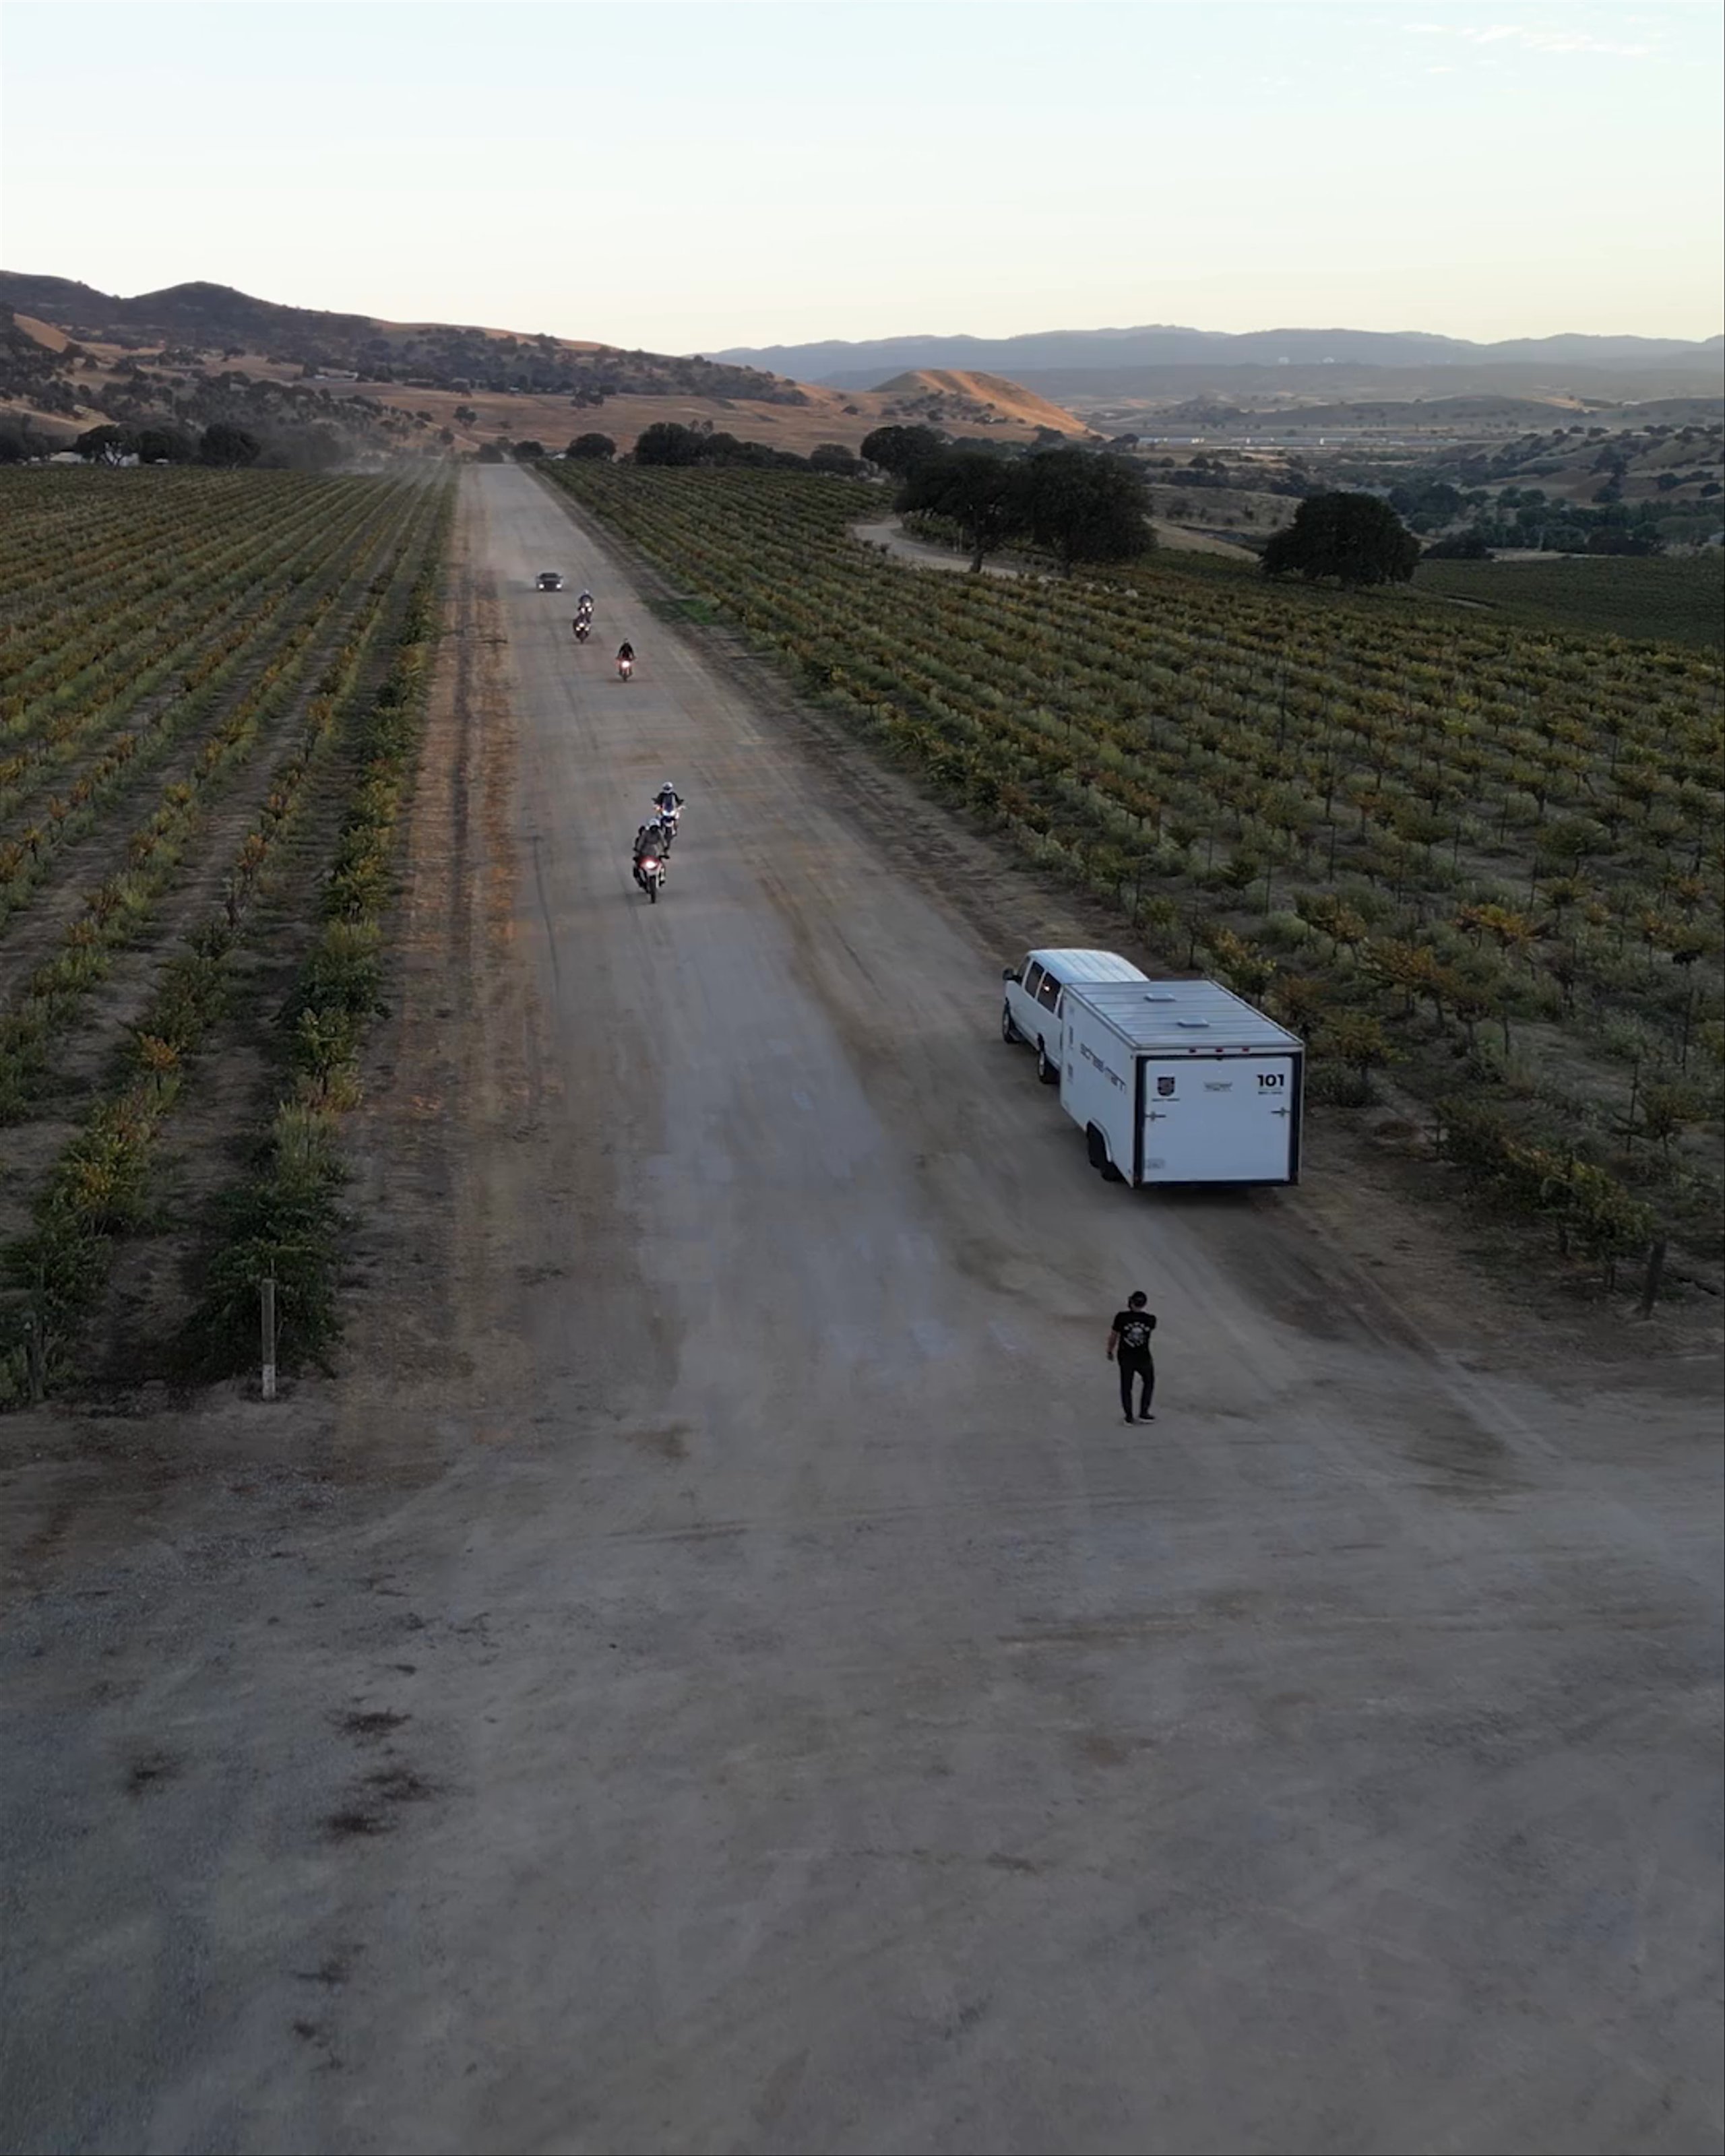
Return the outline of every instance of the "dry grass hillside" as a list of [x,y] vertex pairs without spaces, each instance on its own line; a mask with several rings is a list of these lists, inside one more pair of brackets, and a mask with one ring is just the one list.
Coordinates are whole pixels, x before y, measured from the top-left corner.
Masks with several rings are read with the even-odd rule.
[[64,352],[69,341],[65,333],[53,326],[26,315],[16,314],[13,317],[15,326],[28,339],[50,352]]
[[1090,430],[1068,411],[1005,377],[980,372],[927,369],[899,374],[878,387],[870,396],[886,400],[886,416],[916,419],[946,428],[967,425],[1050,430],[1081,437]]
[[[470,451],[496,439],[536,439],[554,451],[582,432],[603,432],[626,452],[645,428],[660,421],[699,424],[803,455],[822,443],[839,443],[855,451],[868,432],[908,411],[903,391],[850,392],[800,383],[804,402],[793,403],[665,391],[608,395],[598,404],[557,393],[478,389],[459,391],[394,381],[320,378],[315,385],[319,395],[338,404],[358,399],[406,420],[409,437],[424,436],[429,447],[447,429],[454,449]],[[136,379],[121,370],[162,366],[159,352],[86,342],[80,349],[95,364],[71,377],[80,394],[72,407],[49,414],[26,397],[0,396],[0,413],[28,418],[44,432],[72,436],[113,416],[95,395]],[[1085,430],[1070,415],[1010,383],[985,377],[953,378],[988,382],[999,398],[949,404],[937,420],[921,404],[913,415],[959,431],[985,426],[1002,441],[1026,442],[1045,426],[1081,435]],[[261,353],[210,355],[206,369],[289,390],[300,387],[300,369]],[[16,318],[31,335],[39,328],[44,345],[57,331]],[[193,370],[181,365],[170,373],[182,382]]]
[[[898,392],[849,392],[809,383],[798,384],[805,402],[793,403],[666,391],[648,394],[609,394],[600,405],[576,403],[566,395],[432,389],[393,382],[325,382],[319,386],[339,398],[362,397],[424,418],[433,429],[449,429],[458,449],[469,449],[500,438],[540,439],[549,450],[562,448],[575,434],[603,432],[626,452],[646,427],[662,421],[691,425],[707,420],[716,429],[804,455],[819,443],[839,443],[854,451],[874,427],[903,416],[905,407]],[[1029,441],[1040,427],[1060,424],[1061,432],[1083,433],[1071,416],[1009,383],[999,383],[1007,398],[987,407],[988,418],[952,412],[936,423],[956,429],[986,424],[1004,441]],[[259,378],[291,379],[291,373],[254,355],[233,362]]]
[[959,432],[987,428],[1007,441],[1029,441],[1042,429],[1081,437],[1086,430],[1070,413],[1002,377],[954,372],[908,377],[874,392],[846,392],[723,361],[610,347],[591,341],[435,322],[401,322],[285,307],[216,285],[192,283],[126,300],[65,280],[0,271],[0,414],[64,439],[105,422],[239,420],[272,438],[332,422],[356,450],[475,449],[488,443],[533,439],[556,451],[580,432],[603,431],[626,452],[645,428],[659,420],[696,424],[803,454],[824,442],[855,449],[875,425],[908,415]]

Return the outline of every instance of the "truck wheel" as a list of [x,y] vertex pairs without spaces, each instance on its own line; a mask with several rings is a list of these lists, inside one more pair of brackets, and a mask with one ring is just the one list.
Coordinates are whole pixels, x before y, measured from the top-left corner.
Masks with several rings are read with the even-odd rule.
[[1086,1140],[1088,1158],[1091,1165],[1099,1171],[1105,1181],[1121,1182],[1124,1180],[1123,1174],[1110,1160],[1106,1137],[1099,1127],[1093,1123],[1086,1126]]
[[1055,1085],[1060,1081],[1060,1069],[1058,1064],[1050,1060],[1043,1043],[1040,1040],[1037,1045],[1037,1074],[1040,1081],[1045,1085]]
[[1015,1045],[1020,1040],[1021,1037],[1012,1019],[1009,1006],[1003,1004],[1001,1024],[1001,1034],[1003,1040],[1006,1045]]

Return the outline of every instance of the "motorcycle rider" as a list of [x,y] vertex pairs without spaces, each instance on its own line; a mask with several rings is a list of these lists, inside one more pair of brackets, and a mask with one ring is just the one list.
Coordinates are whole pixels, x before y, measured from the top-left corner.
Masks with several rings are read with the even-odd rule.
[[626,639],[619,646],[617,655],[619,664],[633,663],[635,656],[634,651],[632,643]]
[[635,882],[645,890],[649,880],[647,865],[651,864],[651,874],[663,882],[667,872],[667,852],[657,824],[643,824],[637,831],[634,851],[633,872]]
[[675,820],[684,804],[684,799],[670,782],[665,781],[655,796],[655,803],[662,820]]

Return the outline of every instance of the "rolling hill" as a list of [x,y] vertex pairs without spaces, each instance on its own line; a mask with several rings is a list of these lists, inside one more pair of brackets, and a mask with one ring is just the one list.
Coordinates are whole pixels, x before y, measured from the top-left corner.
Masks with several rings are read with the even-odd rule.
[[997,426],[1017,424],[1065,434],[1083,434],[1084,424],[1052,402],[1007,378],[990,373],[955,369],[925,369],[906,372],[877,385],[872,394],[893,402],[898,413],[942,428],[964,424]]
[[0,271],[0,412],[65,437],[106,421],[233,419],[280,435],[335,429],[350,446],[471,449],[501,437],[559,447],[578,431],[603,430],[625,449],[655,420],[701,424],[803,454],[824,441],[855,449],[870,428],[914,405],[916,417],[948,429],[987,428],[993,439],[1026,441],[1042,428],[1081,434],[1082,424],[1043,398],[996,376],[957,375],[876,391],[845,391],[725,361],[622,349],[593,341],[461,325],[415,323],[284,306],[218,285],[194,282],[125,299],[66,279]]
[[126,300],[60,278],[0,272],[0,306],[59,329],[78,343],[135,352],[218,354],[228,362],[259,357],[272,366],[361,376],[370,381],[463,391],[651,394],[663,390],[795,404],[803,397],[798,385],[759,368],[632,351],[539,333],[523,335],[472,326],[412,323],[280,305],[213,283],[190,283]]

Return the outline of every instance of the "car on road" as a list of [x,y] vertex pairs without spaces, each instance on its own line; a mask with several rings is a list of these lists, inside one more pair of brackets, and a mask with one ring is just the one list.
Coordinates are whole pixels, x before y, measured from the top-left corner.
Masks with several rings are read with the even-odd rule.
[[1060,1001],[1065,988],[1075,983],[1146,980],[1147,977],[1135,966],[1113,952],[1073,947],[1031,950],[1018,967],[1004,970],[1004,997],[1001,1022],[1002,1038],[1009,1044],[1026,1041],[1036,1049],[1038,1075],[1044,1083],[1055,1084],[1060,1076]]
[[536,588],[542,592],[561,592],[564,588],[564,581],[560,573],[550,571],[539,572],[536,581]]

